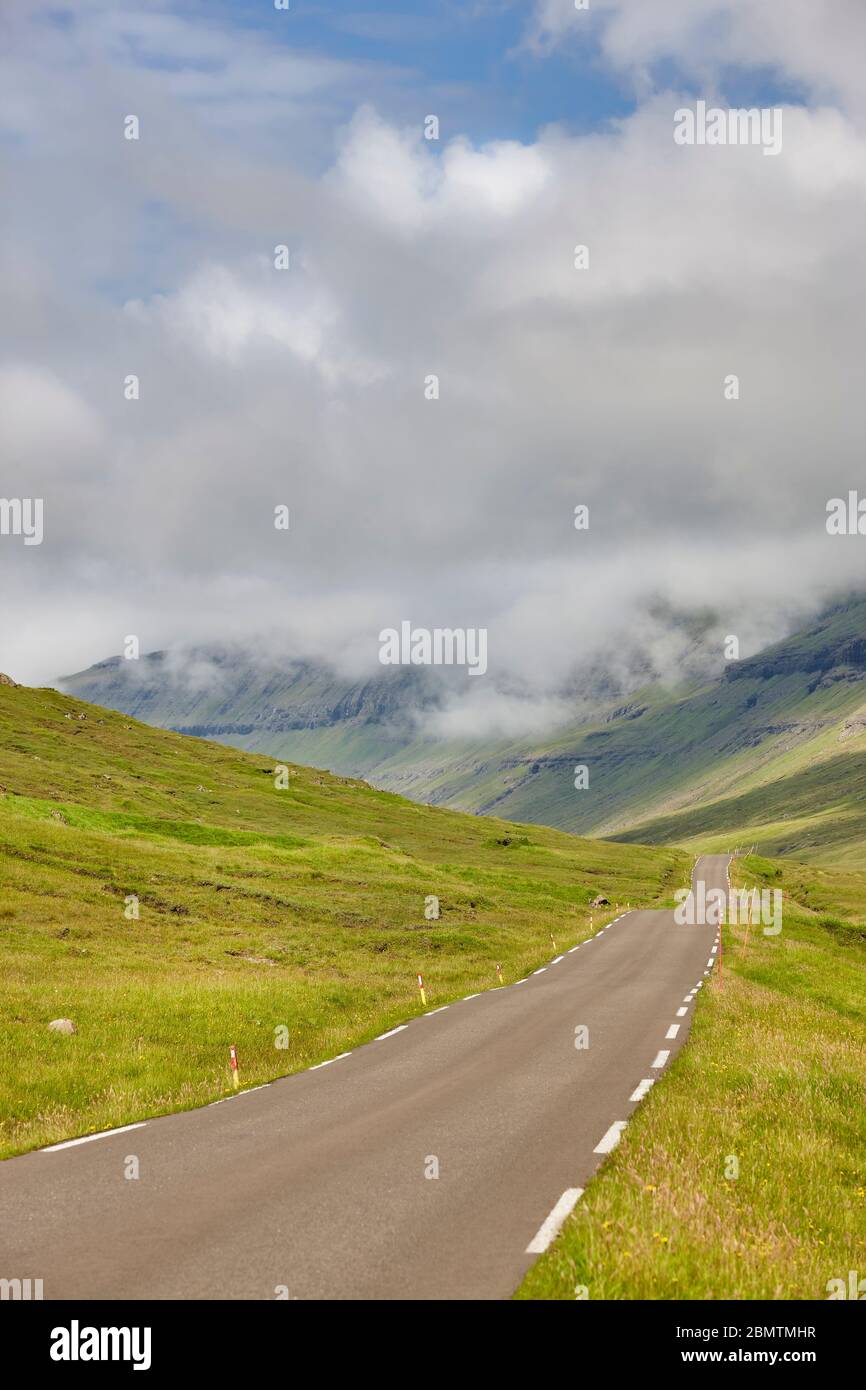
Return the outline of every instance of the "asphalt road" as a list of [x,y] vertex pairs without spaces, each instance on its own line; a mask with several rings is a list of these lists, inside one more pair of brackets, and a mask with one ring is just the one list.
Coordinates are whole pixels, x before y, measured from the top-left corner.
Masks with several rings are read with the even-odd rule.
[[[506,1298],[556,1230],[645,1094],[682,1047],[705,974],[714,961],[715,926],[676,926],[672,912],[634,910],[524,982],[480,994],[433,1012],[333,1062],[205,1107],[90,1140],[25,1155],[0,1164],[0,1277],[42,1279],[45,1298],[309,1299]],[[710,889],[727,887],[727,856],[699,859],[694,872]],[[138,1158],[139,1178],[125,1177],[129,1155]],[[588,1047],[576,1047],[577,1028],[588,1029]]]

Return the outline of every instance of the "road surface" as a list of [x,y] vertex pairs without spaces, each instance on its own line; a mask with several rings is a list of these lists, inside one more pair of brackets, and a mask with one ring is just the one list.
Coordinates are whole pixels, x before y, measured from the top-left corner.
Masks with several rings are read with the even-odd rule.
[[[521,983],[489,991],[433,1011],[339,1059],[207,1107],[0,1163],[0,1277],[42,1279],[45,1299],[402,1299],[507,1298],[555,1233],[641,1100],[685,1042],[699,988],[715,960],[715,926],[677,926],[671,911],[632,911]],[[727,855],[700,858],[693,874],[709,888],[727,888]],[[128,1156],[138,1158],[139,1178],[125,1177]],[[588,1047],[577,1047],[580,1027],[588,1031]]]

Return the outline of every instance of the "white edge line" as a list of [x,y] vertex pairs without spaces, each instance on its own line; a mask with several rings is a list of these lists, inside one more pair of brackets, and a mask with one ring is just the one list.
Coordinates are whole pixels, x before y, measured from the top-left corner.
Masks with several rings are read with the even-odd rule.
[[649,1092],[654,1083],[654,1078],[648,1078],[642,1080],[630,1097],[630,1102],[635,1103],[641,1101]]
[[402,1024],[378,1036],[373,1040],[384,1040],[404,1030],[409,1025]]
[[40,1152],[54,1152],[94,1141],[103,1138],[144,1127],[147,1122],[138,1122],[106,1131],[83,1136],[42,1148]]
[[446,1005],[444,1006],[440,1006],[433,1010],[428,1011],[424,1016],[431,1016],[447,1009],[450,1006]]
[[572,1211],[583,1193],[582,1188],[568,1188],[562,1195],[526,1249],[526,1253],[535,1254],[542,1254],[556,1237],[565,1221]]
[[660,1050],[652,1064],[652,1069],[660,1069],[665,1065],[669,1058],[670,1052],[666,1050]]
[[627,1123],[626,1121],[616,1121],[609,1128],[596,1146],[593,1152],[597,1154],[606,1154],[612,1152],[619,1143]]
[[681,1025],[677,1024],[672,1024],[665,1035],[667,1040],[671,1040],[677,1037]]
[[531,973],[538,975],[546,971],[547,967],[542,967]]

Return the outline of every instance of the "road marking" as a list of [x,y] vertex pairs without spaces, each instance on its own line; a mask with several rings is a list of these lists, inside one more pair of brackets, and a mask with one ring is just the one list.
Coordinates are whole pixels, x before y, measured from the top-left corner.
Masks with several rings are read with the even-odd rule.
[[670,1056],[670,1051],[662,1050],[657,1053],[657,1055],[652,1065],[652,1069],[659,1069],[664,1067]]
[[654,1079],[643,1079],[629,1098],[631,1102],[639,1102],[647,1095],[654,1083]]
[[612,1124],[593,1151],[598,1154],[606,1154],[612,1152],[618,1144],[622,1136],[622,1133],[628,1121],[617,1121]]
[[675,1039],[680,1029],[680,1024],[672,1024],[665,1035],[667,1040]]
[[[475,998],[479,997],[479,993],[475,993],[468,996],[464,996],[464,1002]],[[387,1036],[389,1035],[384,1035]]]
[[43,1148],[41,1152],[51,1152],[65,1149],[94,1141],[103,1138],[137,1129],[145,1126],[146,1122],[138,1122],[106,1131],[84,1136]]
[[404,1030],[408,1025],[399,1025],[393,1029],[388,1031],[377,1037],[373,1040],[383,1040],[392,1036]]
[[515,981],[515,986],[518,985],[525,983],[528,981],[528,977],[524,977],[524,978],[516,982]]
[[558,963],[564,959],[564,955],[561,955],[557,957],[550,963],[554,964]]
[[682,1018],[682,1017],[686,1016],[688,1011],[687,1007],[680,1007],[676,1012],[676,1017]]
[[576,945],[570,949],[568,953],[573,953],[579,949],[579,945]]
[[710,970],[713,966],[714,962],[712,957],[710,957],[707,962],[707,966]]
[[583,1189],[577,1188],[569,1188],[562,1195],[527,1248],[526,1253],[537,1254],[543,1253],[556,1237],[565,1221],[572,1211],[583,1193]]
[[441,1006],[436,1009],[427,1012],[426,1016],[431,1016],[439,1012],[446,1010],[449,1006]]
[[546,972],[547,967],[542,967],[533,972],[534,975],[539,975]]

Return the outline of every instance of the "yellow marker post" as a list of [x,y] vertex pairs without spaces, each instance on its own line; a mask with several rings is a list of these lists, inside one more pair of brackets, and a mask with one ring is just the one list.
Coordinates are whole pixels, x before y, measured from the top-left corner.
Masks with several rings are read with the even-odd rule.
[[752,924],[752,918],[753,900],[751,890],[749,893],[747,923],[746,931],[741,954],[745,955],[747,951],[750,931]]
[[553,934],[549,934],[553,946],[554,952],[558,949],[557,948],[555,940],[552,935]]
[[238,1067],[237,1050],[235,1045],[230,1045],[230,1064],[232,1075],[232,1080],[234,1089],[239,1089],[239,1074]]
[[503,981],[502,970],[501,964],[497,963],[496,968],[497,975],[500,983],[500,985]]
[[427,999],[423,979],[420,973],[417,976],[418,983],[422,1004],[426,1009]]

